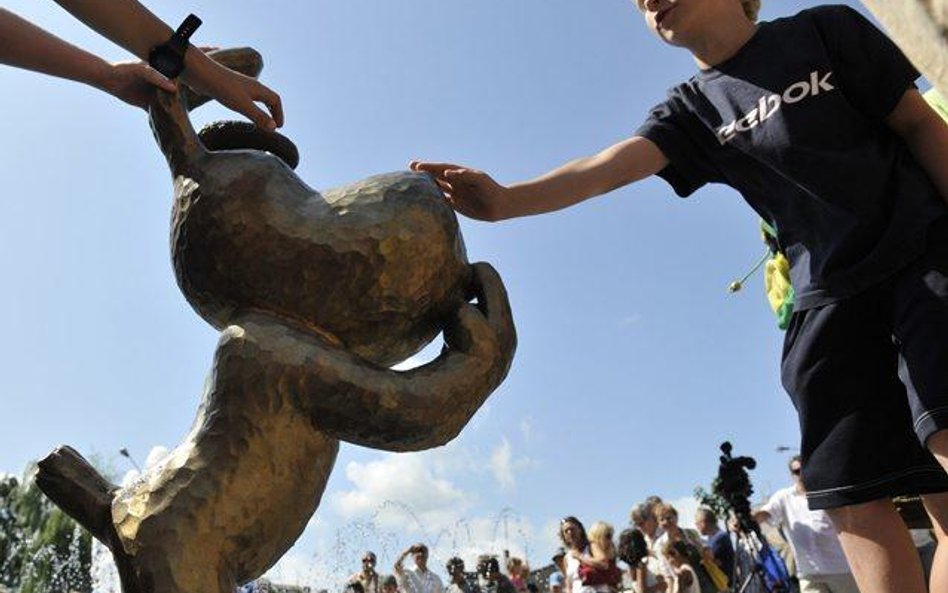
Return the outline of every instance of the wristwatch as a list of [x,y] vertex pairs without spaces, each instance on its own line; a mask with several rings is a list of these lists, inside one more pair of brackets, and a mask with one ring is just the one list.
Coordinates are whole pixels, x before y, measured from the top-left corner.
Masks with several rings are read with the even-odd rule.
[[154,47],[150,52],[148,58],[149,65],[169,79],[175,79],[184,69],[184,58],[189,44],[188,40],[201,24],[202,20],[193,14],[189,14],[168,41]]

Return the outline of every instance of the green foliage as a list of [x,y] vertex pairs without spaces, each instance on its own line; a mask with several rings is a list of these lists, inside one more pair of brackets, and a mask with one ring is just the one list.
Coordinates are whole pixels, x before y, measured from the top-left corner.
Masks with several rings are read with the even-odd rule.
[[719,479],[715,478],[711,486],[711,492],[706,491],[703,487],[696,487],[694,491],[694,496],[698,501],[700,506],[710,508],[721,521],[726,521],[730,507],[726,501],[722,497],[715,493],[716,486]]
[[90,565],[91,561],[91,536],[48,500],[30,479],[20,483],[15,477],[0,478],[0,585],[22,593],[46,593],[74,591],[86,593],[91,591]]

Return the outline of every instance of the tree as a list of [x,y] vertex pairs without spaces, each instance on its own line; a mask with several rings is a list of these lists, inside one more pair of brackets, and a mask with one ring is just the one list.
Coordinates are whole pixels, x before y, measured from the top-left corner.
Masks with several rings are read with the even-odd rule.
[[82,593],[91,592],[90,566],[91,562],[91,536],[48,500],[29,478],[21,481],[11,476],[0,477],[0,585],[22,593],[39,593],[76,591]]

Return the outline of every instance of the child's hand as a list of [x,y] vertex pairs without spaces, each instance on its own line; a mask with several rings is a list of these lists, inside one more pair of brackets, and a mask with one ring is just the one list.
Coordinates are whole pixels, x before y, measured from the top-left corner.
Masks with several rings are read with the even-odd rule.
[[482,171],[446,163],[432,163],[413,161],[409,165],[411,170],[429,173],[444,193],[446,199],[455,210],[470,218],[487,221],[496,221],[504,218],[502,211],[505,201],[507,188],[499,184]]
[[110,64],[98,86],[110,94],[127,103],[147,110],[149,101],[155,87],[171,92],[176,91],[176,84],[143,62],[119,62],[121,63]]
[[[182,80],[197,92],[215,99],[225,106],[248,117],[258,127],[271,131],[283,125],[283,110],[280,96],[257,80],[226,68],[200,52],[195,52],[194,56],[189,62],[182,75]],[[258,106],[257,102],[263,103],[268,108],[269,114]]]

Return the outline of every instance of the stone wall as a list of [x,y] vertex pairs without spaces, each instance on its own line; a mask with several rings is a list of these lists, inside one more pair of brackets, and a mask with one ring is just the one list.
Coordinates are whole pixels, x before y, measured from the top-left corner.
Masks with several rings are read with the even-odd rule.
[[948,0],[862,0],[866,6],[884,26],[889,34],[898,44],[909,58],[922,73],[944,96],[948,97]]

